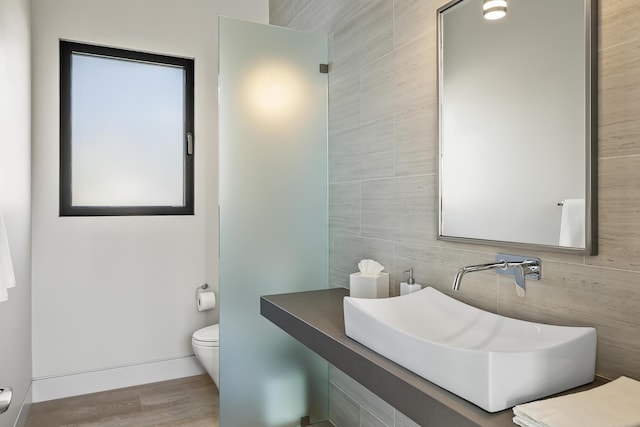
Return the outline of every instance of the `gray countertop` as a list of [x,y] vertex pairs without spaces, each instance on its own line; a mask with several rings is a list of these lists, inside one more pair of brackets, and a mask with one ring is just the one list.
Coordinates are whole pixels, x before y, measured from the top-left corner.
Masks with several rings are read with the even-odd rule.
[[[448,426],[463,427],[467,426],[514,427],[512,410],[490,413],[420,377],[353,340],[345,335],[343,311],[343,298],[349,295],[349,290],[341,288],[267,296],[261,297],[260,306],[262,315],[341,370],[422,426]],[[599,378],[591,384],[571,391],[587,389],[601,384],[605,381]]]

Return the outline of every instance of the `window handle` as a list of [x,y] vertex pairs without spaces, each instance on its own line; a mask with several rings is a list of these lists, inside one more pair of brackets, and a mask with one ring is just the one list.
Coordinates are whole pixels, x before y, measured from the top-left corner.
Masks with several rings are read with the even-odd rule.
[[187,154],[189,155],[193,155],[193,148],[194,150],[193,141],[193,135],[190,131],[188,134],[187,132]]

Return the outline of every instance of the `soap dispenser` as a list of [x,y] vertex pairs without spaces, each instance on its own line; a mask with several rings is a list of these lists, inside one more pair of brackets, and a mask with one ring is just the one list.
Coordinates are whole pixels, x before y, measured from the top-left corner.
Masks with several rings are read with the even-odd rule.
[[421,284],[416,284],[413,275],[413,269],[411,268],[403,273],[408,273],[408,278],[407,282],[402,282],[400,286],[400,295],[405,295],[417,291],[421,290]]

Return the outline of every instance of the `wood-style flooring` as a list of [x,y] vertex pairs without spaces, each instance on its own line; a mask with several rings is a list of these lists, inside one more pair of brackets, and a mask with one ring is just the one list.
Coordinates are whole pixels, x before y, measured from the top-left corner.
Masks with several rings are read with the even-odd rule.
[[25,427],[69,427],[73,426],[94,427],[166,427],[170,426],[197,427],[219,427],[219,395],[216,386],[207,374],[191,377],[73,397],[37,403],[32,405]]

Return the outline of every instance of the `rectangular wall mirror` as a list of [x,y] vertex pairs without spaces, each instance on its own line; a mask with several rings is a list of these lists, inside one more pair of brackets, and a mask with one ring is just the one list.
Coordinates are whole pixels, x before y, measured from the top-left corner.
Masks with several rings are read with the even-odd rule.
[[596,170],[597,160],[595,127],[596,111],[596,0],[506,0],[506,15],[500,19],[488,20],[483,15],[483,0],[456,0],[438,9],[440,188],[440,226],[439,239],[501,245],[582,254],[596,254]]

